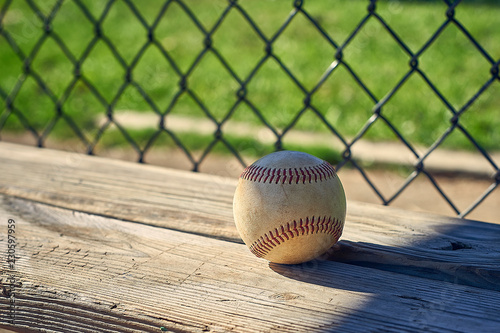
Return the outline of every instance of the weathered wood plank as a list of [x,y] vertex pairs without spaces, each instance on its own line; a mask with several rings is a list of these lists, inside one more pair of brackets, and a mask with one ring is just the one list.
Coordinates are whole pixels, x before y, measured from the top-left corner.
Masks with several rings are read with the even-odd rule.
[[[167,169],[157,167],[45,149],[40,149],[0,142],[0,193],[85,212],[234,241],[241,242],[234,226],[232,215],[232,198],[237,180],[215,176]],[[346,226],[337,251],[326,257],[332,260],[435,279],[448,281],[500,291],[500,226],[481,222],[457,219],[428,214],[409,212],[394,208],[353,202],[349,202]]]
[[29,199],[71,209],[179,230],[225,238],[238,239],[234,226],[227,222],[232,219],[232,195],[237,180],[210,175],[167,169],[153,166],[46,149],[42,149],[0,142],[0,193]]
[[[54,332],[158,332],[161,326],[176,332],[288,332],[363,331],[406,332],[419,331],[436,332],[499,331],[500,292],[493,291],[419,278],[331,261],[318,260],[296,266],[274,265],[253,256],[244,245],[181,232],[82,213],[0,195],[0,217],[15,219],[17,242],[15,271],[2,270],[2,282],[8,273],[16,276],[16,327],[32,331],[50,330]],[[0,223],[0,238],[3,245],[6,237],[6,223]],[[5,309],[7,297],[0,297],[0,308]],[[2,250],[2,263],[6,259]]]
[[357,204],[355,209],[351,209],[346,224],[346,230],[340,243],[324,257],[328,259],[363,266],[467,285],[500,291],[500,225],[462,219],[451,218],[429,214],[408,212],[403,210],[361,204]]

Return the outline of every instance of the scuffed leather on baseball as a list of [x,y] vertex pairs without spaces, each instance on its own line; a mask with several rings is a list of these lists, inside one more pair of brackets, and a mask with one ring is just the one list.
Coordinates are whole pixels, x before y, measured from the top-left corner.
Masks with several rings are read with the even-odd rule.
[[286,264],[297,264],[311,260],[324,253],[339,240],[344,226],[346,211],[346,199],[342,185],[333,167],[327,162],[306,153],[293,151],[281,151],[267,155],[246,168],[241,175],[233,200],[233,210],[236,227],[243,241],[257,257],[264,258],[272,262]]

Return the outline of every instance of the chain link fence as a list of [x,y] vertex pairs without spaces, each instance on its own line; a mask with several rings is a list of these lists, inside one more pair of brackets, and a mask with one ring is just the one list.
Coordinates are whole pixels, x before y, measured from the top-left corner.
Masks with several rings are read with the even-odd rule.
[[[496,143],[483,143],[483,137],[496,136],[499,128],[471,131],[462,123],[483,117],[473,106],[484,98],[491,101],[499,81],[499,61],[488,47],[483,47],[456,14],[463,1],[391,1],[309,2],[303,1],[269,2],[259,10],[257,2],[231,0],[209,4],[198,1],[156,1],[154,6],[130,0],[91,2],[82,0],[64,1],[0,1],[0,43],[1,69],[0,95],[3,105],[0,116],[0,134],[28,132],[42,148],[51,136],[77,139],[91,155],[110,132],[116,133],[137,152],[137,162],[144,162],[149,150],[167,140],[184,153],[195,172],[217,145],[231,153],[244,166],[244,151],[257,143],[250,138],[245,145],[228,134],[232,127],[248,122],[250,128],[264,128],[271,137],[269,151],[288,148],[287,141],[296,130],[311,133],[324,133],[327,142],[318,142],[338,152],[337,169],[349,167],[357,169],[384,205],[391,204],[419,176],[425,176],[459,217],[466,216],[496,189],[500,181],[500,170],[491,155]],[[491,169],[491,185],[467,208],[461,211],[440,186],[426,164],[431,155],[459,134],[461,145],[476,152]],[[394,140],[412,155],[411,169],[404,183],[391,195],[385,196],[371,179],[353,150],[362,140]],[[471,53],[481,64],[477,77],[471,78],[467,90],[450,99],[448,92],[454,89],[455,76],[441,77],[428,65],[435,58],[425,55],[446,52],[447,44],[439,42],[451,29],[467,48],[466,61]],[[436,19],[423,24],[433,33],[414,31],[412,35],[401,29],[402,22],[391,19],[410,6],[428,6]],[[194,137],[195,145],[179,133],[171,120],[185,113],[209,125],[210,135]],[[140,109],[155,118],[155,124],[147,131],[136,133],[120,120],[120,109]],[[426,114],[395,102],[404,94],[417,96],[409,105],[432,98],[438,119],[427,120]],[[336,17],[340,7],[355,5],[364,9],[346,17]],[[275,11],[273,6],[286,7],[287,13],[271,20],[266,15]],[[500,114],[496,105],[484,122],[492,126]],[[411,128],[420,124],[431,131],[418,137]],[[455,57],[452,51],[436,62],[452,62]],[[370,52],[369,43],[376,50],[378,40],[385,40],[382,50]],[[272,73],[267,80],[261,77],[266,70]],[[209,62],[215,69],[202,72]],[[130,37],[128,28],[142,37]],[[111,73],[120,79],[106,81]],[[342,32],[335,30],[343,18]],[[309,44],[311,37],[304,30],[314,35],[314,44]],[[484,26],[496,25],[490,22],[479,22]],[[331,85],[336,79],[342,81],[337,85]],[[439,86],[446,80],[446,88]],[[224,95],[218,100],[214,94]]]

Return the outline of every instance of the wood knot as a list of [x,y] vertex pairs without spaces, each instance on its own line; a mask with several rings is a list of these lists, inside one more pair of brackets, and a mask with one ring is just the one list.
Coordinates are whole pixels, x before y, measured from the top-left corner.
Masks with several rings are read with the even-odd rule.
[[273,299],[283,301],[291,300],[296,299],[304,298],[304,296],[297,294],[289,292],[286,292],[282,293],[276,293],[268,297],[271,299]]

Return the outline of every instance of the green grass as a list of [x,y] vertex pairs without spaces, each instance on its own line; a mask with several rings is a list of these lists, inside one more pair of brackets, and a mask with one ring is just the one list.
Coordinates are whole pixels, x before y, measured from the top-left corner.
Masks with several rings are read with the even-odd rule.
[[[419,59],[419,67],[455,109],[460,109],[490,77],[490,65],[456,26],[450,25]],[[410,69],[408,56],[376,19],[372,18],[343,51],[343,59],[359,76],[377,100],[385,97]],[[73,80],[74,66],[50,35],[32,60],[31,67],[45,82],[56,100],[62,102],[62,111],[74,119],[91,142],[96,132],[96,119],[106,114],[107,108],[81,80],[68,92],[67,87]],[[412,144],[431,145],[450,125],[451,113],[418,74],[413,74],[383,108],[383,114]],[[272,45],[274,54],[290,70],[307,90],[313,89],[334,58],[335,50],[300,12]],[[345,138],[355,136],[371,115],[374,103],[356,82],[342,64],[312,96],[311,103]],[[246,98],[261,111],[267,122],[279,129],[285,128],[302,108],[305,95],[273,59],[268,59],[248,84]],[[159,112],[206,117],[196,102],[186,92],[178,96],[180,76],[154,45],[149,45],[134,67],[131,77],[150,97]],[[100,93],[106,103],[112,103],[114,111],[131,110],[151,112],[152,107],[132,85],[127,86],[121,95],[117,95],[125,80],[125,71],[104,42],[100,39],[81,63],[82,74]],[[445,20],[446,5],[438,1],[380,1],[377,5],[377,12],[415,54]],[[236,9],[232,9],[212,37],[213,46],[229,64],[240,80],[245,81],[265,53],[265,44]],[[186,85],[203,103],[216,120],[223,120],[237,100],[236,94],[240,86],[212,52],[208,52],[189,74]],[[181,72],[186,73],[204,47],[204,36],[179,5],[173,2],[154,30],[154,38],[170,55]],[[103,34],[110,39],[127,65],[132,63],[137,53],[147,43],[147,31],[123,1],[115,1],[101,25]],[[340,46],[367,13],[368,1],[305,1],[305,9]],[[461,117],[460,122],[486,149],[500,149],[500,87],[497,80]],[[466,1],[456,9],[456,17],[496,61],[500,58],[500,5]],[[52,23],[52,29],[64,42],[75,59],[79,60],[94,36],[94,28],[74,1],[65,1]],[[12,104],[22,112],[37,131],[43,131],[54,117],[57,106],[32,76],[27,76]],[[1,24],[25,54],[29,56],[43,32],[43,25],[24,1],[13,1]],[[292,10],[291,1],[248,1],[238,1],[269,40],[273,36]],[[0,100],[11,93],[23,75],[23,63],[8,44],[4,37],[0,36]],[[227,6],[227,1],[205,1],[185,0],[186,4],[206,30],[210,30]],[[164,1],[133,1],[147,23],[153,24]],[[296,123],[297,130],[328,131],[327,127],[310,109]],[[379,120],[367,133],[366,138],[373,140],[395,140],[395,135]],[[257,124],[262,122],[247,105],[241,102],[230,119]],[[444,143],[448,148],[471,149],[471,145],[463,134],[455,130]],[[75,135],[62,118],[56,123],[52,136],[63,138]],[[12,113],[0,131],[23,131],[23,126]],[[90,12],[98,19],[104,10],[105,2],[85,0]],[[147,131],[131,131],[130,135],[143,146],[148,138]],[[206,142],[208,138],[184,139],[188,149],[199,149],[197,141]],[[36,1],[45,15],[56,1]],[[4,102],[0,110],[0,117],[8,112]],[[244,146],[259,144],[249,138]],[[103,144],[112,145],[112,140],[103,140]],[[0,0],[1,9],[7,1]],[[273,150],[271,146],[257,149]]]

